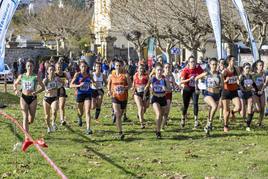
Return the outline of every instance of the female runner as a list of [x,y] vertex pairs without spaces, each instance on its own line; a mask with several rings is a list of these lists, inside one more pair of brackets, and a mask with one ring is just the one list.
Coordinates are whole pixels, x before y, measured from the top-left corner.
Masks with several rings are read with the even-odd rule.
[[260,126],[260,127],[264,124],[262,124],[264,116],[265,102],[265,95],[264,91],[266,87],[268,81],[264,71],[264,62],[261,60],[259,60],[255,62],[255,66],[253,78],[256,85],[255,93],[254,94],[253,99],[256,113],[257,112],[259,112],[258,126]]
[[116,122],[117,127],[119,134],[120,139],[123,140],[125,136],[122,130],[122,117],[126,108],[127,104],[128,96],[128,90],[130,86],[130,81],[128,76],[126,72],[125,74],[123,70],[123,65],[121,61],[117,60],[115,62],[115,72],[109,75],[108,79],[108,83],[107,87],[108,91],[108,96],[112,96],[112,105]]
[[217,59],[215,58],[211,58],[209,65],[210,66],[209,70],[201,74],[195,78],[196,81],[200,79],[205,78],[205,83],[206,89],[203,94],[204,96],[204,100],[209,106],[208,120],[206,125],[204,129],[206,134],[209,135],[210,135],[210,131],[212,131],[212,125],[213,119],[217,109],[221,94],[220,92],[223,85],[223,81],[221,73],[220,74],[217,70]]
[[[246,122],[247,126],[246,130],[249,131],[250,131],[250,125],[253,118],[253,109],[252,111],[253,105],[253,89],[256,88],[256,85],[253,80],[253,76],[249,73],[251,73],[251,66],[249,63],[245,63],[243,66],[243,72],[239,77],[239,83],[240,89],[238,93],[240,98],[241,104],[241,109],[240,113],[242,117]],[[246,117],[246,112],[247,114],[247,120]]]
[[60,121],[60,122],[63,126],[64,125],[66,124],[65,111],[65,104],[67,96],[65,86],[67,86],[69,84],[70,78],[69,74],[65,71],[63,71],[62,63],[57,63],[56,66],[56,70],[55,74],[60,80],[58,92],[59,102]]
[[[149,101],[150,95],[149,91],[144,95],[145,86],[147,85],[149,79],[148,75],[145,71],[145,67],[143,64],[139,64],[138,68],[138,72],[134,75],[132,89],[134,97],[134,99],[138,109],[138,113],[137,116],[140,121],[141,127],[143,130],[145,127],[144,114],[146,110],[149,106]],[[145,99],[144,97],[145,95]]]
[[187,66],[182,70],[181,75],[181,84],[183,84],[183,92],[182,90],[183,104],[182,113],[181,126],[184,127],[185,125],[185,121],[187,112],[190,102],[191,98],[192,98],[194,106],[194,118],[195,122],[194,125],[194,129],[196,129],[197,128],[199,124],[198,119],[198,110],[199,112],[198,105],[199,93],[198,93],[196,88],[195,77],[203,73],[203,71],[201,67],[196,65],[196,61],[195,57],[191,56],[192,57],[189,57]]
[[[240,111],[241,107],[240,100],[238,96],[238,83],[239,83],[238,79],[239,75],[239,71],[235,65],[235,58],[232,56],[228,56],[227,59],[227,63],[228,65],[226,69],[222,72],[224,80],[224,87],[222,93],[223,112],[224,118],[224,132],[228,132],[229,128],[228,123],[229,125],[229,121],[230,113],[233,117],[235,113]],[[232,111],[230,108],[230,102],[232,102],[234,106],[234,108]]]
[[[26,63],[26,73],[19,75],[17,79],[14,83],[13,87],[16,95],[20,95],[20,90],[18,90],[18,85],[21,84],[21,88],[20,107],[22,112],[23,118],[23,127],[27,133],[28,131],[29,133],[29,124],[32,124],[34,121],[36,112],[37,102],[37,94],[41,93],[45,88],[42,82],[37,75],[33,73],[34,68],[34,64],[32,60],[28,60]],[[25,134],[25,140],[23,144],[24,144],[29,140]],[[37,89],[38,84],[41,87],[38,91]]]
[[90,75],[87,71],[88,67],[87,63],[83,60],[81,60],[79,65],[80,69],[80,72],[77,72],[74,76],[70,84],[71,89],[72,88],[76,88],[76,96],[77,94],[76,100],[78,107],[78,124],[81,128],[82,126],[82,117],[84,112],[85,112],[86,118],[86,134],[89,135],[93,134],[93,132],[91,129],[91,124],[90,126],[91,120],[90,112],[91,106],[92,94],[91,83],[94,83]]
[[170,111],[172,100],[172,94],[173,88],[174,90],[176,86],[177,87],[174,76],[173,77],[172,70],[172,65],[171,65],[167,63],[167,64],[164,65],[164,71],[163,76],[164,74],[165,79],[169,81],[170,87],[171,88],[167,89],[166,96],[167,103],[166,110],[164,116],[162,126],[162,128],[163,130],[166,124],[167,126],[168,118]]
[[101,64],[100,62],[96,62],[95,65],[95,71],[93,73],[93,78],[96,84],[96,86],[94,85],[91,86],[92,90],[92,109],[95,109],[96,107],[95,117],[95,119],[98,123],[99,116],[101,111],[101,107],[103,99],[104,92],[103,87],[104,89],[104,84],[108,83],[107,82],[107,78],[106,75],[101,72]]
[[146,94],[150,86],[151,86],[152,95],[151,102],[151,103],[153,106],[154,111],[156,115],[156,135],[157,139],[160,139],[162,137],[161,134],[160,129],[161,131],[162,121],[163,119],[166,120],[164,114],[166,110],[167,102],[166,97],[166,93],[170,87],[168,80],[167,81],[163,75],[163,68],[161,64],[159,63],[158,62],[155,66],[155,75],[152,76],[148,82],[148,83],[145,88],[145,92],[144,95]]
[[[58,108],[58,89],[59,79],[55,74],[55,67],[51,65],[47,68],[47,76],[43,81],[43,83],[45,87],[45,94],[43,102],[44,111],[45,115],[45,118],[47,126],[47,132],[50,133],[57,130],[56,120],[56,116]],[[52,120],[52,125],[50,122],[50,117]],[[52,117],[49,116],[53,115],[52,116]]]

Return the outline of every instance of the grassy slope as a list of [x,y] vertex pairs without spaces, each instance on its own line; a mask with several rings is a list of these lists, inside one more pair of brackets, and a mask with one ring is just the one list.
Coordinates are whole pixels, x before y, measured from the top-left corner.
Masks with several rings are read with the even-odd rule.
[[[111,112],[110,105],[110,100],[106,98],[104,104],[101,114],[101,124],[92,123],[94,132],[94,136],[84,136],[85,125],[80,129],[75,123],[76,116],[74,99],[72,94],[69,94],[67,109],[67,117],[71,127],[59,127],[58,132],[48,135],[46,133],[46,129],[43,118],[43,110],[41,105],[38,106],[37,118],[35,122],[31,127],[31,133],[34,138],[39,138],[44,137],[49,146],[45,151],[50,156],[69,178],[135,178],[139,177],[150,178],[168,178],[172,177],[203,178],[206,176],[213,176],[219,178],[268,178],[268,151],[267,128],[259,129],[255,129],[251,132],[246,132],[241,125],[241,119],[231,125],[232,129],[228,134],[223,134],[221,122],[215,119],[214,130],[211,138],[205,138],[202,129],[192,131],[193,122],[190,115],[190,120],[187,124],[185,129],[178,128],[180,112],[178,103],[182,103],[178,93],[176,96],[170,116],[172,120],[170,124],[163,134],[163,140],[156,140],[154,134],[154,117],[151,107],[146,116],[147,122],[147,127],[144,131],[140,129],[136,117],[136,108],[132,100],[128,108],[128,115],[133,122],[124,123],[124,129],[126,132],[126,140],[122,142],[117,140],[117,135],[115,126],[111,124],[110,116]],[[56,174],[40,156],[34,148],[30,148],[27,153],[17,152],[12,151],[13,145],[23,138],[22,132],[14,136],[14,125],[0,117],[0,176],[6,176],[24,178],[57,178]],[[21,120],[21,115],[18,104],[18,98],[10,94],[6,94],[0,93],[0,102],[4,102],[10,106],[5,111]],[[207,108],[201,107],[201,118],[205,119]]]

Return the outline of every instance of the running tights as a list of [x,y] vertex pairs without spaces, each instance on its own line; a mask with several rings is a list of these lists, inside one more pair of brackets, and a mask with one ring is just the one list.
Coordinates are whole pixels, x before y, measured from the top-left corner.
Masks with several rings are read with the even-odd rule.
[[198,114],[198,105],[199,93],[198,95],[195,91],[195,89],[188,88],[184,88],[183,91],[182,98],[183,96],[183,103],[182,112],[184,116],[188,113],[187,112],[190,102],[190,101],[192,97],[194,108],[194,115],[197,116]]

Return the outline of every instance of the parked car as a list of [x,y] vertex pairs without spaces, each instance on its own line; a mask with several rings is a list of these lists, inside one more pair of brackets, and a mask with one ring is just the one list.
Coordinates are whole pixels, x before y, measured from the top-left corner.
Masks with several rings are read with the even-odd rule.
[[6,79],[8,83],[13,83],[14,79],[14,76],[12,71],[10,67],[6,64],[4,64],[4,71],[0,72],[0,82],[4,82],[4,77],[6,74]]

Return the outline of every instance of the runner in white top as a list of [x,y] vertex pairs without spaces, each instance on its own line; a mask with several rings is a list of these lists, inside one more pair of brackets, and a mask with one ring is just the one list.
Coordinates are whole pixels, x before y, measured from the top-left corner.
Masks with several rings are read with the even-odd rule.
[[92,109],[95,109],[96,107],[95,118],[96,122],[98,122],[99,115],[101,111],[101,107],[103,99],[104,91],[103,89],[104,87],[107,83],[107,78],[105,74],[101,73],[101,66],[102,66],[100,62],[96,62],[95,65],[95,70],[93,73],[93,79],[95,82],[95,87],[93,84],[91,88],[92,88]]

